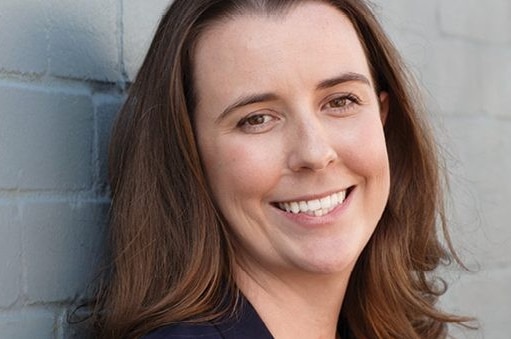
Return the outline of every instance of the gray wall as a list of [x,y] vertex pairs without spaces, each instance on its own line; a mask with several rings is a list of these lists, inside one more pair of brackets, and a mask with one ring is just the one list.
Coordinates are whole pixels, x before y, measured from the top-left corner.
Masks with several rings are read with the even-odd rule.
[[[159,16],[167,4],[166,0],[0,0],[0,258],[0,338],[66,338],[80,336],[64,322],[73,301],[86,290],[87,284],[94,276],[102,250],[108,196],[106,182],[106,150],[112,118],[122,101],[124,84],[133,78]],[[455,334],[461,337],[507,338],[511,329],[511,233],[510,220],[511,182],[508,178],[511,169],[511,2],[502,0],[461,0],[377,0],[375,9],[424,88],[428,104],[445,153],[451,178],[452,194],[450,213],[455,241],[465,262],[477,273],[466,274],[456,268],[444,272],[452,285],[442,305],[446,308],[480,317],[482,329],[479,333]]]
[[511,81],[511,2],[506,0],[492,0],[483,2],[476,0],[437,0],[421,1],[399,0],[378,0],[377,11],[419,81],[425,89],[425,95],[446,159],[451,182],[450,218],[453,237],[462,259],[474,273],[469,274],[451,269],[445,275],[451,287],[443,303],[446,308],[479,317],[481,328],[479,333],[455,334],[461,337],[509,338],[511,331],[511,201]]

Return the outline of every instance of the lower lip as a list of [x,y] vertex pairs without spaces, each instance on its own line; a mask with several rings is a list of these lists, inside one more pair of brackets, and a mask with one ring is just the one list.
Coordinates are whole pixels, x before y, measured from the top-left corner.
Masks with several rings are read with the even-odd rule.
[[342,204],[340,204],[328,213],[322,216],[312,216],[304,213],[300,213],[294,214],[294,213],[281,210],[275,206],[275,209],[287,218],[297,223],[307,226],[317,226],[321,225],[330,224],[338,220],[341,215],[345,213],[345,211],[348,207],[353,198],[356,188],[353,188]]

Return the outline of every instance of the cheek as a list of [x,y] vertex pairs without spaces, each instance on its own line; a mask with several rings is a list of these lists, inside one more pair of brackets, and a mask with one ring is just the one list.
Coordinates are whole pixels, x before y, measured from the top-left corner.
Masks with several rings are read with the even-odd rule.
[[359,126],[352,128],[349,134],[350,140],[344,142],[347,146],[345,154],[347,154],[345,161],[346,166],[351,168],[353,171],[369,180],[377,181],[384,185],[389,186],[389,166],[385,138],[380,120],[373,119],[371,120],[361,121]]
[[275,157],[276,152],[263,143],[258,142],[255,140],[252,142],[240,141],[235,138],[230,138],[224,142],[218,140],[202,147],[202,155],[208,180],[215,196],[221,200],[257,197],[260,198],[276,179],[279,173],[278,166],[280,160]]
[[367,182],[374,190],[372,195],[379,203],[380,201],[378,209],[385,206],[388,198],[390,186],[390,171],[385,139],[381,125],[380,125],[372,131],[371,135],[365,136],[366,143],[365,148],[366,152],[364,156],[366,160],[365,169],[367,176]]

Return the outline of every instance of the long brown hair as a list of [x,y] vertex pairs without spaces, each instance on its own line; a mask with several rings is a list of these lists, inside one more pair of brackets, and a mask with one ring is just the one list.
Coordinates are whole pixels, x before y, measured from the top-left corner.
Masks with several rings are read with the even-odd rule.
[[[210,194],[195,141],[193,119],[195,100],[193,77],[194,47],[202,32],[212,24],[230,16],[248,12],[280,13],[304,0],[175,0],[162,19],[148,53],[115,124],[110,149],[110,174],[112,197],[110,228],[112,264],[105,283],[97,296],[96,311],[101,337],[137,337],[157,327],[177,322],[214,320],[234,309],[237,291],[232,272],[233,251],[228,229]],[[318,0],[334,5],[350,19],[364,48],[377,88],[389,93],[390,103],[389,114],[384,128],[391,170],[391,190],[387,206],[374,234],[361,255],[352,274],[341,312],[340,322],[355,338],[436,338],[446,336],[446,323],[461,323],[467,319],[443,313],[434,304],[447,287],[430,275],[440,264],[456,257],[447,235],[442,196],[442,177],[434,143],[414,86],[398,54],[365,2],[360,0]],[[444,231],[446,248],[442,247],[437,234],[437,225]]]

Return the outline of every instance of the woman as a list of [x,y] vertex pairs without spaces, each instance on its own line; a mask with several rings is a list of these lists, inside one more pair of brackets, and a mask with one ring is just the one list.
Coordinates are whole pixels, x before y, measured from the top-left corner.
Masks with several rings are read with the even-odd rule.
[[176,0],[163,18],[147,56],[119,116],[112,136],[110,169],[112,189],[111,229],[114,261],[109,283],[100,295],[100,325],[103,337],[144,337],[150,339],[175,337],[242,338],[444,338],[447,323],[463,323],[467,319],[443,313],[434,306],[446,287],[430,274],[440,263],[456,257],[447,238],[448,249],[441,247],[435,224],[438,219],[446,235],[439,168],[430,134],[421,114],[413,84],[408,80],[399,57],[365,2],[358,0],[319,1],[233,0]]

